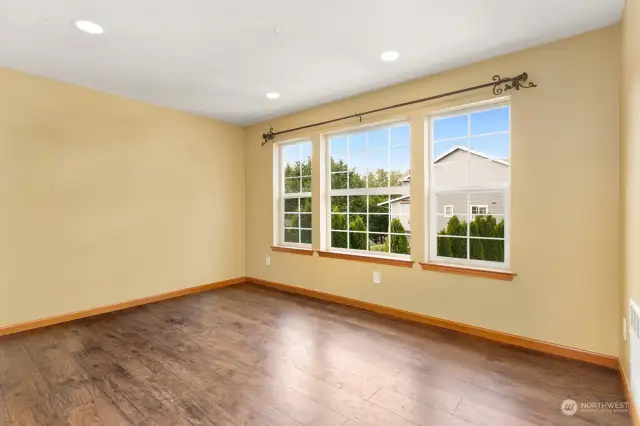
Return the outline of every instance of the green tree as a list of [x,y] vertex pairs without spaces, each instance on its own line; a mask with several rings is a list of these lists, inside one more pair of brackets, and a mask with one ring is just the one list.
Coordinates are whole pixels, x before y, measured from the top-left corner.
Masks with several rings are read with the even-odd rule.
[[[457,216],[454,216],[449,219],[446,229],[443,234],[457,236],[467,236],[467,223],[464,221],[460,221]],[[449,238],[452,252],[452,257],[459,258],[467,258],[467,242],[465,238]]]
[[[454,257],[453,255],[451,243],[452,238],[449,237],[437,238],[437,252],[438,256],[447,257]],[[446,230],[439,231],[439,235],[446,235]]]
[[367,234],[365,233],[366,229],[366,225],[363,220],[361,216],[356,216],[354,220],[350,224],[350,231],[364,231],[362,232],[349,232],[350,244],[350,248],[352,249],[367,250]]
[[379,170],[368,172],[368,187],[372,188],[373,187],[389,187],[389,176],[386,170],[382,169],[377,169]]
[[378,169],[374,171],[369,171],[366,175],[358,173],[354,167],[350,169],[346,163],[342,160],[336,161],[332,156],[331,161],[332,180],[331,186],[333,189],[386,187],[401,186],[400,180],[404,176],[403,172],[393,170],[389,171],[383,169]]
[[310,156],[305,160],[286,164],[284,172],[285,179],[284,184],[286,193],[311,192],[311,184],[312,162]]
[[[390,235],[391,243],[391,253],[406,254],[410,254],[410,248],[408,239],[407,235]],[[404,234],[406,232],[400,220],[395,217],[391,222],[390,229],[391,233],[400,233]]]
[[337,206],[333,206],[332,212],[340,214],[332,214],[331,219],[331,246],[337,248],[348,248],[347,239],[347,218],[346,214],[342,214]]
[[343,160],[335,161],[332,156],[331,161],[331,168],[332,172],[343,172],[341,173],[333,173],[331,176],[331,188],[334,189],[361,188],[365,188],[366,186],[365,176],[360,175],[354,168],[350,169]]
[[287,163],[285,167],[285,172],[284,174],[286,178],[290,178],[304,176],[312,176],[312,161],[310,156],[306,160]]
[[312,174],[312,162],[311,157],[308,157],[306,161],[301,162],[301,176],[311,176]]
[[[471,238],[469,242],[470,255],[470,259],[479,260],[486,260],[485,257],[484,248],[483,244],[485,241],[473,238]],[[469,225],[472,227],[475,226],[473,222]]]
[[307,197],[305,198],[300,198],[300,211],[302,212],[306,212],[311,213],[312,211],[312,199],[311,197]]
[[342,160],[336,161],[332,156],[331,159],[331,171],[334,172],[347,172],[348,170],[347,164]]
[[[476,260],[496,261],[500,262],[504,261],[504,220],[498,222],[492,215],[478,215],[468,224],[470,237],[469,244],[469,258]],[[437,251],[439,256],[459,258],[467,258],[467,238],[438,238]],[[459,220],[457,216],[453,216],[448,222],[446,228],[442,229],[438,234],[444,236],[448,235],[467,236],[467,222]],[[488,237],[497,239],[483,239],[473,237]]]
[[390,186],[392,187],[397,186],[401,186],[400,180],[404,175],[405,174],[398,171],[393,171],[393,170],[389,172]]
[[349,212],[353,214],[363,213],[367,213],[367,195],[353,195],[348,197],[349,201]]

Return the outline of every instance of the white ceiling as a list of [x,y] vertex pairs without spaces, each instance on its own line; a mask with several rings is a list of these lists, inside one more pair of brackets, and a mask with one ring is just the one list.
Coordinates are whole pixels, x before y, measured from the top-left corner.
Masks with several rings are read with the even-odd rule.
[[[248,124],[396,83],[474,62],[615,23],[620,19],[624,0],[235,0],[0,0],[0,65],[149,102],[241,124]],[[104,35],[92,36],[78,31],[72,24],[73,19],[87,19],[103,25]],[[381,63],[379,54],[388,49],[400,51],[400,59],[392,63]],[[283,96],[276,101],[265,98],[265,92],[279,92]]]

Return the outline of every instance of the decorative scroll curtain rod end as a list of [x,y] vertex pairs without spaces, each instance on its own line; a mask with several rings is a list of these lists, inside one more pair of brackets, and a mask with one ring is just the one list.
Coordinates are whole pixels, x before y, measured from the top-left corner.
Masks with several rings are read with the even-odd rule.
[[263,146],[275,138],[275,135],[273,131],[273,130],[272,126],[269,131],[270,132],[265,133],[262,135],[263,139],[261,146]]
[[[522,88],[525,89],[534,87],[538,87],[535,83],[528,81],[528,74],[524,72],[514,77],[505,78],[501,78],[499,75],[495,75],[492,80],[496,82],[493,88],[494,95],[500,95],[505,91],[514,90],[518,91]],[[504,88],[501,86],[504,85]]]

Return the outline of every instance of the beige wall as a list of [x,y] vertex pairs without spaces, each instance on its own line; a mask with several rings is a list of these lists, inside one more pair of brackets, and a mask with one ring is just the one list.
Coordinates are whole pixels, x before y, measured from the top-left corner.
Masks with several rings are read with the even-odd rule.
[[244,132],[238,127],[0,68],[0,327],[35,319],[120,302],[244,275]]
[[[0,326],[110,304],[215,281],[246,275],[300,286],[606,354],[626,356],[626,346],[620,344],[620,294],[620,247],[628,260],[633,258],[639,228],[634,221],[640,212],[638,175],[633,166],[640,163],[640,151],[629,143],[640,130],[637,120],[640,95],[633,48],[638,38],[638,1],[629,1],[623,25],[622,171],[619,175],[618,132],[620,28],[616,26],[324,106],[254,126],[246,129],[4,69],[0,72]],[[512,270],[519,275],[512,283],[340,260],[269,252],[272,241],[272,147],[261,147],[260,133],[272,125],[276,130],[408,100],[485,81],[495,74],[513,75],[526,70],[540,87],[512,95]],[[490,89],[439,102],[370,117],[367,122],[406,117],[412,124],[412,219],[413,259],[425,260],[425,225],[424,118],[438,109],[491,98]],[[640,300],[640,270],[627,260],[623,269],[625,291]],[[320,158],[321,132],[342,128],[337,125],[291,135],[312,137],[316,164]],[[625,239],[621,246],[618,178],[623,181]],[[314,213],[320,212],[320,169],[314,168]],[[314,214],[314,248],[320,249],[320,214]],[[373,269],[382,271],[382,285],[370,284]],[[265,267],[265,255],[271,255],[272,265]]]
[[[617,356],[619,351],[619,223],[618,152],[619,26],[601,30],[317,108],[247,128],[246,150],[247,190],[246,195],[247,275],[335,294],[570,346]],[[318,121],[484,82],[496,74],[513,75],[526,70],[540,87],[512,95],[512,270],[519,275],[512,283],[387,266],[381,266],[342,260],[269,252],[272,241],[272,147],[261,147],[260,133],[272,126],[277,130]],[[424,260],[424,247],[416,242],[426,238],[423,219],[425,199],[423,156],[424,120],[430,111],[488,98],[492,95],[489,89],[468,96],[372,118],[368,121],[408,116],[412,123],[412,221],[413,259]],[[314,167],[314,213],[320,209],[319,169]],[[320,132],[316,130],[291,135],[313,137],[315,159],[320,155]],[[314,214],[314,247],[320,249],[319,214]],[[371,276],[374,269],[382,271],[382,285],[372,285]],[[271,254],[271,267],[265,267],[265,257]]]
[[[622,67],[620,117],[621,165],[620,173],[622,202],[622,290],[621,307],[622,315],[626,315],[629,304],[629,298],[633,298],[636,303],[640,303],[640,140],[640,59],[639,55],[640,43],[640,0],[627,0],[621,27],[622,49]],[[629,345],[621,339],[622,343],[620,354],[622,364],[628,373]]]

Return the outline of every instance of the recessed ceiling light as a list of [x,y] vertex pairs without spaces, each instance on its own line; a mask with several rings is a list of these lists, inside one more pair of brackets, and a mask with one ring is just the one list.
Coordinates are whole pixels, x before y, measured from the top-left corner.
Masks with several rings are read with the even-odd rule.
[[270,93],[266,93],[266,97],[270,99],[277,99],[281,96],[280,95],[279,93],[272,92],[268,92]]
[[380,56],[381,61],[390,62],[397,60],[399,57],[399,53],[396,51],[384,51]]
[[101,34],[104,32],[103,28],[99,25],[93,22],[85,20],[75,20],[74,23],[76,27],[80,30],[90,34]]

